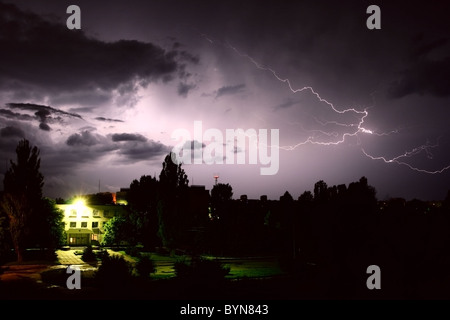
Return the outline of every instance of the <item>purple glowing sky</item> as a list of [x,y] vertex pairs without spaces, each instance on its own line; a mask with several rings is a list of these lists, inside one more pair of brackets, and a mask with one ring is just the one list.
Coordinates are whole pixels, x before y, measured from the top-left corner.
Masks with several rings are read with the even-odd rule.
[[[442,1],[416,7],[408,2],[377,2],[381,9],[381,30],[368,30],[366,8],[371,2],[357,1],[151,1],[19,1],[12,5],[7,1],[0,2],[0,159],[4,167],[8,159],[14,159],[14,150],[18,140],[24,136],[40,148],[46,195],[52,197],[68,197],[75,193],[96,193],[100,179],[102,191],[115,191],[144,174],[159,175],[163,159],[175,143],[170,135],[177,129],[194,130],[194,121],[202,121],[203,129],[279,129],[280,137],[279,172],[274,176],[260,176],[261,165],[184,165],[191,183],[212,187],[216,172],[220,175],[219,181],[233,185],[235,198],[244,193],[254,199],[264,194],[275,200],[287,190],[296,198],[305,190],[312,190],[315,181],[324,180],[329,185],[352,182],[364,175],[377,190],[379,200],[389,196],[426,199],[443,199],[450,187],[450,147],[449,125],[450,79],[449,5]],[[71,3],[81,7],[82,31],[66,29],[66,9]]]

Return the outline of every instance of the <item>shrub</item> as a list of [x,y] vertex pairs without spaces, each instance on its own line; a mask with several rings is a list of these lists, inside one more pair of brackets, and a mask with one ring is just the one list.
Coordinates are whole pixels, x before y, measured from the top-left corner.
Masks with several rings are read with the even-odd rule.
[[103,249],[101,249],[96,253],[97,259],[103,260],[104,255],[105,256],[109,256],[109,254],[107,250],[102,248]]
[[101,264],[96,274],[96,278],[97,282],[101,287],[111,289],[120,289],[128,284],[131,278],[131,272],[132,270],[130,264],[120,255],[104,255],[101,260]]
[[136,257],[140,257],[140,250],[134,246],[130,246],[125,249],[125,253],[131,256]]
[[150,274],[155,272],[156,270],[154,262],[149,256],[141,256],[135,266],[137,272],[140,277],[144,277],[145,278],[149,277]]
[[95,261],[96,261],[96,256],[94,252],[93,251],[92,247],[89,244],[83,251],[81,259],[86,262]]
[[185,278],[189,277],[192,273],[191,269],[191,265],[188,263],[187,263],[185,259],[178,259],[174,264],[174,268],[176,277],[179,278]]

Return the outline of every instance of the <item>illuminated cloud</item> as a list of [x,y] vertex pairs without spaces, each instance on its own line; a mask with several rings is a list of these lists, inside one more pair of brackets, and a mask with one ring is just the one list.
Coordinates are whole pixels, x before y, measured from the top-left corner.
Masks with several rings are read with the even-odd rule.
[[86,130],[79,133],[75,133],[69,136],[66,142],[67,146],[91,146],[95,145],[99,143],[99,141],[98,137],[94,134],[87,130]]

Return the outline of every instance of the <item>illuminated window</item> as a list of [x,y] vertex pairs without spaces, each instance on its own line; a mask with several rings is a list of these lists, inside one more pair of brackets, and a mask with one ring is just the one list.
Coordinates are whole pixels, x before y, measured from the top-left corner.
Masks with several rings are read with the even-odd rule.
[[69,243],[72,244],[76,243],[76,239],[71,237],[69,239]]
[[81,222],[81,228],[87,228],[87,222]]
[[91,240],[98,241],[98,234],[91,234]]
[[98,222],[92,222],[92,228],[98,228]]
[[70,228],[76,228],[76,222],[70,222]]

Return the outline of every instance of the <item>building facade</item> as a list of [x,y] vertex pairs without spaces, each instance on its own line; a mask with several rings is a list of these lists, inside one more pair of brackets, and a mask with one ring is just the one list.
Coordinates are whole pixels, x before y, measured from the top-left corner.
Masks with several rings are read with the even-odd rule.
[[92,205],[84,204],[81,200],[73,204],[61,204],[55,205],[64,212],[64,217],[65,229],[67,236],[67,245],[74,246],[97,245],[101,243],[104,232],[104,227],[107,221],[116,216],[123,216],[125,213],[125,207],[120,205]]

